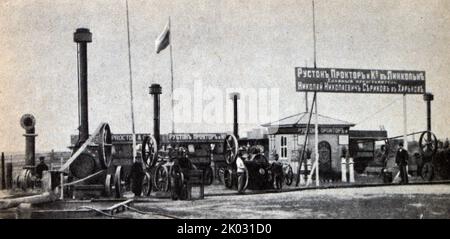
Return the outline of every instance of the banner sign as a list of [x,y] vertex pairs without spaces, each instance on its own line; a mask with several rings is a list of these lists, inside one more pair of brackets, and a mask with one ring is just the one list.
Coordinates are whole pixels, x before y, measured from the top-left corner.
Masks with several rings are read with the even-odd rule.
[[425,71],[382,70],[354,69],[326,68],[319,68],[295,67],[296,91],[311,91],[324,92],[347,93],[373,93],[396,94],[425,94]]
[[226,135],[225,133],[170,133],[168,136],[169,141],[174,142],[212,142],[210,143],[217,142],[224,142]]
[[[280,128],[273,127],[269,128],[269,134],[300,134],[305,135],[306,133],[306,127],[294,127]],[[349,132],[349,128],[347,127],[318,127],[319,131],[319,134],[348,134]],[[309,127],[308,133],[311,135],[315,134],[315,128],[313,127]]]
[[[112,134],[112,142],[115,143],[127,143],[131,144],[132,142],[132,134]],[[137,143],[142,143],[142,142],[145,137],[145,136],[149,136],[151,134],[135,134]],[[73,145],[77,143],[78,139],[78,135],[71,135],[71,144]],[[99,143],[100,140],[98,136],[95,136],[93,142],[95,143]]]

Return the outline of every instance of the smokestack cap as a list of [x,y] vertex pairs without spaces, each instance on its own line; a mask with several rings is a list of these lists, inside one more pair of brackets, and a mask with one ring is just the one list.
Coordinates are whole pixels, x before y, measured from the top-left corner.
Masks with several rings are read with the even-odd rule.
[[83,42],[92,42],[92,34],[89,29],[85,28],[78,28],[74,34],[74,42],[80,43]]
[[156,94],[160,94],[162,93],[162,89],[160,85],[158,84],[152,84],[150,87],[150,94],[154,95]]
[[432,93],[428,92],[424,94],[423,97],[424,101],[433,101],[434,99],[434,95]]
[[231,92],[229,96],[231,100],[234,100],[235,95],[237,99],[240,99],[240,93],[236,92],[232,93]]

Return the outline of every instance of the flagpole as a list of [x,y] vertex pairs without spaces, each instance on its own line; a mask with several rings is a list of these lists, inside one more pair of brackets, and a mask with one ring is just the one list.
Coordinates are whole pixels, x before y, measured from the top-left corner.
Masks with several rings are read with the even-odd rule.
[[133,162],[136,160],[137,151],[136,153],[136,139],[135,134],[134,113],[134,108],[133,87],[132,69],[131,62],[131,51],[130,36],[129,21],[129,17],[128,0],[126,0],[126,9],[127,25],[127,29],[128,49],[128,54],[129,70],[130,100],[131,115],[132,127],[132,142]]
[[171,132],[174,133],[175,133],[174,119],[174,98],[173,94],[174,90],[174,86],[173,69],[173,63],[172,44],[172,35],[171,24],[170,15],[169,18],[169,38],[170,56],[170,61],[171,79],[171,121],[172,123],[171,128]]

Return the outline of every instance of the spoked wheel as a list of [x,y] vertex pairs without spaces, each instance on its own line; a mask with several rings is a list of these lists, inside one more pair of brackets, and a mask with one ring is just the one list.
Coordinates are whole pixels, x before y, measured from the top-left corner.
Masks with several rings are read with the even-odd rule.
[[151,177],[149,173],[145,173],[145,175],[143,179],[142,186],[142,190],[143,196],[150,196],[150,194],[152,190],[152,182]]
[[155,171],[154,180],[154,185],[156,190],[165,192],[169,191],[170,180],[169,177],[169,172],[167,167],[163,165],[158,165]]
[[431,181],[433,179],[434,175],[434,170],[433,166],[431,162],[426,162],[422,167],[421,172],[421,176],[424,180],[429,181]]
[[437,139],[435,135],[430,131],[426,131],[422,133],[419,140],[419,149],[422,155],[428,158],[431,157],[436,154],[437,150]]
[[98,152],[100,163],[103,169],[105,169],[109,167],[112,160],[112,137],[109,125],[106,123],[104,123],[99,133],[100,139],[99,143]]
[[291,166],[289,165],[288,164],[286,168],[285,172],[286,170],[285,180],[285,184],[289,186],[292,184],[294,175],[293,172],[293,170]]
[[116,198],[120,198],[123,197],[123,194],[125,190],[125,186],[124,173],[122,169],[122,166],[117,166],[114,176],[113,189],[114,194]]
[[105,180],[105,186],[104,190],[105,194],[106,197],[110,197],[112,195],[113,189],[113,178],[111,174],[107,174]]
[[223,181],[226,188],[230,189],[232,188],[234,183],[233,176],[233,170],[231,169],[225,169],[223,173]]
[[142,159],[144,163],[147,168],[153,167],[156,163],[157,159],[157,146],[156,139],[152,136],[146,136],[143,141],[142,148]]
[[233,164],[236,159],[238,151],[238,143],[237,138],[233,135],[227,135],[225,139],[225,148],[224,146],[225,152],[225,159],[228,165]]

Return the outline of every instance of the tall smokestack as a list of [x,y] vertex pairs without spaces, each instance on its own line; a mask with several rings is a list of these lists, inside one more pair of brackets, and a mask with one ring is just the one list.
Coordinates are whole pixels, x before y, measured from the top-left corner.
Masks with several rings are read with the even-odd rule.
[[154,119],[153,128],[153,134],[155,139],[157,143],[158,148],[159,148],[160,142],[160,94],[162,93],[162,89],[160,85],[158,84],[152,84],[150,87],[150,94],[153,95],[154,99],[153,104]]
[[238,101],[240,98],[240,94],[238,93],[231,93],[230,95],[230,99],[233,100],[234,118],[233,129],[233,133],[235,137],[239,139],[238,130]]
[[25,128],[25,134],[23,135],[25,138],[25,165],[28,166],[35,166],[35,138],[38,134],[35,134],[35,125],[36,121],[33,115],[29,114],[26,114],[21,117],[20,122],[21,125],[24,130]]
[[89,136],[88,111],[88,87],[87,82],[88,78],[87,61],[87,43],[92,42],[92,35],[89,29],[83,28],[78,28],[74,34],[74,40],[77,44],[78,52],[78,62],[79,92],[79,138],[78,143],[81,144],[87,140]]

